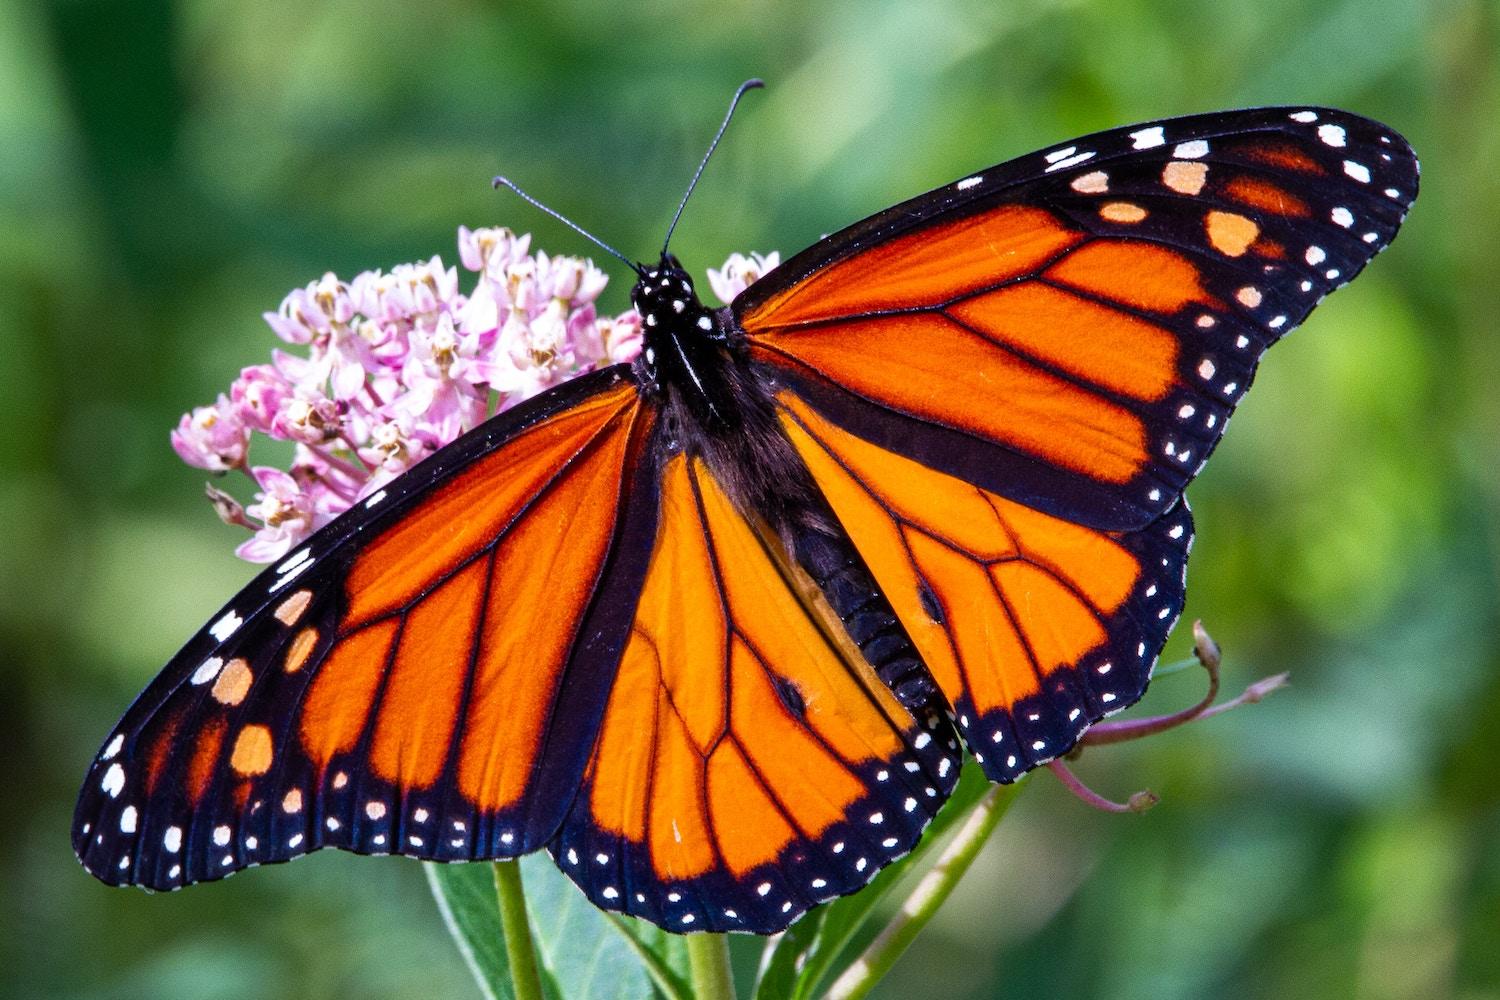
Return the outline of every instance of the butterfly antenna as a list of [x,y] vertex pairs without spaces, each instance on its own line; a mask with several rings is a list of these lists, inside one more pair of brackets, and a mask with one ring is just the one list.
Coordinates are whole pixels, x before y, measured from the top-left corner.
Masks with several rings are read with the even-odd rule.
[[696,170],[678,207],[664,241],[662,252],[665,256],[672,235],[689,199],[710,159],[726,130],[742,97],[750,90],[764,87],[764,82],[759,79],[750,79],[741,84],[734,94],[725,117]]
[[504,186],[536,208],[561,222],[624,263],[640,276],[644,277],[644,269],[617,250],[559,213],[532,197],[507,178],[502,176],[496,176],[491,183],[496,190]]

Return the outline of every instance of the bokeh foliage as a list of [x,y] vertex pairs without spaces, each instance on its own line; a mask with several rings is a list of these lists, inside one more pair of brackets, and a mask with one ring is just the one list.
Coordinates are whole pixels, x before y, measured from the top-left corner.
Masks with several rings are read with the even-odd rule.
[[[1193,499],[1199,525],[1187,616],[1204,616],[1226,649],[1227,684],[1290,668],[1295,688],[1259,707],[1133,747],[1086,754],[1078,770],[1115,795],[1149,783],[1166,801],[1142,818],[1095,815],[1043,780],[1021,798],[969,879],[882,989],[886,997],[1500,997],[1500,318],[1500,14],[1485,0],[1212,3],[1048,0],[483,4],[458,0],[240,4],[211,0],[14,0],[0,7],[0,633],[0,885],[0,970],[16,995],[156,998],[474,995],[416,864],[326,855],[168,897],[104,890],[74,864],[66,837],[77,781],[116,714],[195,627],[251,574],[165,441],[169,425],[273,346],[258,314],[328,268],[344,274],[453,250],[459,223],[534,229],[541,248],[588,253],[577,237],[486,185],[499,169],[634,255],[649,257],[730,89],[747,75],[765,76],[688,212],[674,247],[698,271],[735,250],[790,250],[905,196],[1071,135],[1130,121],[1252,103],[1330,103],[1386,120],[1423,155],[1424,192],[1396,245],[1275,352]],[[1161,681],[1148,704],[1170,709],[1197,697],[1187,672]],[[624,307],[623,276],[604,304]]]

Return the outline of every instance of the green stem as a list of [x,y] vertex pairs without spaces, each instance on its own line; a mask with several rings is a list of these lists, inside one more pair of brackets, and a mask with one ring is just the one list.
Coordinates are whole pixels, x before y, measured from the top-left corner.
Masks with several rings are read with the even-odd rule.
[[534,944],[532,939],[519,863],[515,860],[502,860],[493,863],[494,879],[511,978],[517,1000],[543,1000],[543,992]]
[[994,786],[968,816],[932,868],[924,874],[896,917],[881,932],[852,965],[835,981],[826,995],[827,1000],[856,1000],[865,996],[881,980],[943,904],[971,865],[1018,792],[1018,785]]
[[722,934],[698,933],[686,935],[692,982],[695,1000],[735,1000],[735,991],[732,976],[727,935]]

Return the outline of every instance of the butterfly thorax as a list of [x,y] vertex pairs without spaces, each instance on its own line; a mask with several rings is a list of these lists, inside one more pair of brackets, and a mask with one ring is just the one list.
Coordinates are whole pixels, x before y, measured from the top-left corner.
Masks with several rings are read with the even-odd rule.
[[700,302],[689,275],[674,256],[665,253],[657,265],[646,268],[631,292],[632,303],[641,316],[644,329],[642,352],[636,364],[636,374],[647,393],[676,396],[705,430],[716,433],[738,429],[741,419],[725,368],[730,362],[725,351],[726,336],[720,317]]
[[642,352],[633,368],[642,393],[659,406],[660,444],[666,454],[682,453],[705,460],[741,509],[781,530],[789,522],[807,520],[812,486],[777,422],[771,388],[753,370],[737,346],[729,310],[712,311],[698,299],[689,275],[674,256],[665,253],[658,264],[646,268],[632,291],[632,301],[641,316],[644,329]]

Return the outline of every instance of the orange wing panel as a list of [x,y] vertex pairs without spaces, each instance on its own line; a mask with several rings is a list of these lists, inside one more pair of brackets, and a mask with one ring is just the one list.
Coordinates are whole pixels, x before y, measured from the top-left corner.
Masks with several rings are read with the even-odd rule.
[[959,219],[929,226],[886,242],[830,266],[763,303],[741,319],[748,330],[760,331],[826,321],[880,310],[925,308],[984,289],[1036,269],[1083,240],[1083,234],[1063,225],[1054,215],[1036,208],[1007,205]]
[[1136,240],[1104,239],[1087,244],[1050,267],[1043,273],[1050,279],[1114,302],[1142,310],[1170,314],[1190,304],[1215,305],[1215,300],[1202,285],[1200,271],[1191,261],[1178,252]]
[[715,830],[724,863],[733,877],[742,878],[771,857],[778,855],[797,835],[763,783],[762,779],[735,743],[721,745],[708,764],[707,783],[710,810],[721,819]]
[[488,563],[478,559],[427,595],[408,616],[400,647],[387,680],[371,751],[371,763],[377,775],[404,788],[428,788],[438,779],[447,758],[471,655],[474,632],[482,603]]
[[[354,562],[346,582],[348,609],[307,690],[300,725],[301,746],[321,773],[346,756],[367,753],[368,773],[406,796],[438,787],[446,777],[455,783],[454,806],[491,816],[520,808],[535,788],[542,746],[559,698],[563,673],[613,539],[633,445],[650,425],[633,387],[625,383],[531,427],[436,490],[370,544]],[[390,808],[375,800],[369,818],[383,818]],[[362,761],[350,759],[344,771],[358,771]]]
[[993,341],[1105,389],[1143,400],[1161,399],[1174,380],[1179,347],[1176,337],[1164,328],[1049,285],[1030,283],[1003,288],[962,301],[949,308],[949,315]]
[[863,397],[881,401],[911,415],[1009,445],[1060,466],[1107,482],[1122,483],[1137,475],[1147,460],[1145,431],[1139,416],[1129,409],[1030,362],[981,335],[957,325],[938,314],[927,313],[859,320],[782,335],[763,347],[826,376]]
[[620,421],[587,453],[579,457],[549,491],[529,504],[524,518],[497,543],[490,557],[493,573],[473,650],[472,687],[456,764],[459,791],[484,810],[500,810],[516,805],[532,787],[537,754],[562,682],[562,672],[615,529],[618,512],[616,504],[632,438],[630,422]]
[[300,725],[303,745],[314,762],[325,768],[335,755],[352,750],[365,729],[390,654],[391,644],[400,629],[397,620],[387,620],[357,631],[339,644],[318,670],[304,705]]

